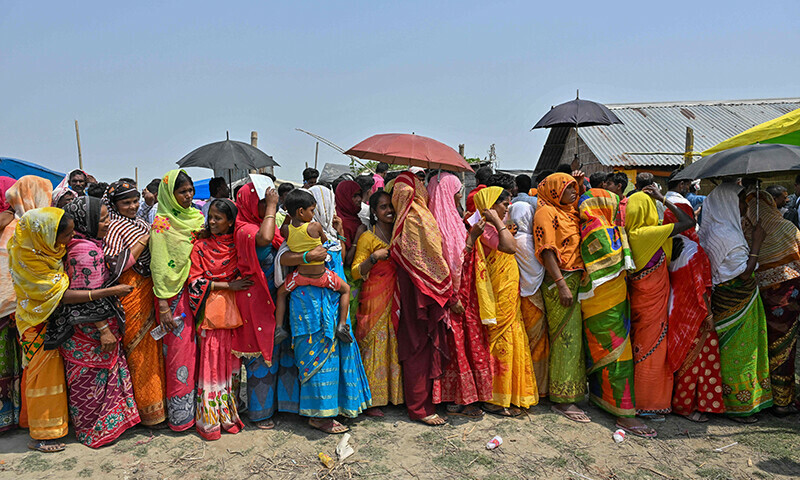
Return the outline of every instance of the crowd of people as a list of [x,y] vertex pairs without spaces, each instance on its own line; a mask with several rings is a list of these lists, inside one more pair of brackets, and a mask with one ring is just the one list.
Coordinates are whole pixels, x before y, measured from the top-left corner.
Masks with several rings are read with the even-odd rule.
[[410,419],[432,426],[446,424],[449,414],[478,419],[487,413],[512,418],[547,398],[553,411],[579,424],[592,421],[580,404],[587,398],[633,435],[655,438],[654,424],[672,413],[700,423],[717,414],[748,424],[765,408],[780,417],[797,413],[794,370],[800,294],[800,231],[779,209],[794,206],[781,186],[765,189],[749,179],[720,182],[706,198],[697,194],[694,182],[669,179],[665,195],[650,173],[638,174],[632,193],[624,173],[585,175],[566,166],[531,177],[494,173],[487,166],[476,171],[477,187],[466,195],[460,177],[444,171],[396,170],[380,163],[373,173],[322,184],[315,169],[303,171],[303,186],[271,185],[262,193],[250,182],[230,193],[224,179],[211,180],[211,198],[201,206],[194,199],[194,183],[184,170],[172,170],[140,189],[131,178],[100,184],[76,169],[55,188],[42,177],[0,178],[0,431],[29,428],[32,450],[60,452],[70,424],[79,442],[95,449],[108,444],[135,425],[184,431],[194,428],[207,441],[245,429],[242,414],[258,429],[273,429],[276,411],[307,417],[309,426],[334,435],[350,429],[336,418],[383,417],[382,407],[405,404]]

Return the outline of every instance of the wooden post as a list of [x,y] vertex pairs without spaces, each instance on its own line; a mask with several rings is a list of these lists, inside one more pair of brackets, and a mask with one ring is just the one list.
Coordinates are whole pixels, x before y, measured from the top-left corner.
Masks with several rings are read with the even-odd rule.
[[458,148],[459,154],[463,157],[465,157],[465,144],[459,144]]
[[[257,131],[251,131],[250,143],[251,145],[252,146],[257,148],[258,138],[258,136]],[[252,169],[254,170],[250,170],[250,173],[259,173],[259,169]]]
[[83,170],[82,159],[81,146],[80,142],[79,129],[78,122],[79,121],[75,120],[75,127],[77,144],[79,161],[79,167],[82,171]]
[[139,185],[138,180],[138,167],[135,167],[135,182],[138,188]]
[[684,155],[684,165],[687,166],[691,165],[693,160],[693,149],[694,137],[692,128],[687,126],[686,129],[685,152]]
[[317,169],[318,167],[318,160],[319,146],[319,142],[316,142],[315,159],[314,164],[314,168]]

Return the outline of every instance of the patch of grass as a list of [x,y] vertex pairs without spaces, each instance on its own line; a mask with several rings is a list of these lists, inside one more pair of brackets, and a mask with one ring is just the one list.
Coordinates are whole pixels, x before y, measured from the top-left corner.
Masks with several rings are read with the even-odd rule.
[[579,460],[582,464],[586,465],[590,465],[595,463],[595,459],[587,452],[583,450],[576,450],[572,452],[572,453],[575,458]]
[[493,467],[496,463],[494,459],[481,453],[477,454],[473,452],[462,451],[461,450],[454,452],[440,455],[433,458],[433,462],[443,468],[456,472],[465,473],[473,470],[475,465],[479,465],[488,468]]
[[109,462],[106,462],[100,465],[101,472],[102,471],[105,473],[110,473],[116,468],[113,464]]
[[76,474],[80,478],[91,478],[93,473],[93,470],[89,468],[85,468],[83,469]]
[[359,474],[366,476],[385,476],[391,473],[390,469],[384,465],[377,463],[369,463],[365,464],[359,464],[360,468]]
[[737,441],[754,449],[777,459],[783,458],[787,458],[794,461],[800,461],[800,452],[796,447],[797,432],[791,431],[783,431],[776,429],[772,429],[768,431],[759,431],[740,433],[733,436],[733,440]]
[[727,471],[717,467],[707,467],[703,468],[697,469],[695,473],[702,478],[714,480],[726,480],[732,477],[731,473]]
[[384,429],[380,429],[382,430],[371,432],[368,438],[372,441],[389,441],[392,437],[396,435],[394,431]]
[[563,457],[552,457],[547,459],[544,463],[549,466],[557,468],[565,468],[568,463],[567,459]]
[[29,472],[38,471],[44,471],[52,468],[52,462],[43,456],[47,455],[39,452],[35,452],[27,455],[20,461],[19,468],[23,471]]
[[66,459],[61,463],[60,468],[64,470],[69,471],[73,470],[77,464],[77,458],[75,457],[71,457]]
[[498,474],[489,474],[488,476],[482,477],[486,480],[516,480],[520,477],[514,475]]
[[429,444],[436,443],[440,438],[438,434],[431,430],[427,430],[417,436],[416,439],[423,443]]
[[386,457],[387,451],[383,448],[372,444],[368,444],[358,450],[358,452],[366,458],[372,461],[376,460],[380,460]]

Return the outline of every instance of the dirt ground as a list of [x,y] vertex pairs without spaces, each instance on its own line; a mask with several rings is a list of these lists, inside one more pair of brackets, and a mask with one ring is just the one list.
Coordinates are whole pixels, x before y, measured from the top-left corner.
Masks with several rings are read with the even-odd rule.
[[[95,451],[76,442],[72,433],[67,438],[67,449],[62,453],[44,454],[27,450],[27,433],[20,430],[0,435],[0,478],[68,479],[75,478],[166,479],[199,480],[223,478],[310,479],[395,478],[478,479],[567,478],[577,479],[773,479],[800,478],[800,416],[780,420],[764,412],[756,425],[742,425],[717,416],[704,425],[670,415],[664,424],[651,424],[660,432],[656,441],[629,436],[619,445],[612,440],[613,419],[593,406],[588,409],[594,423],[579,425],[551,412],[546,400],[521,417],[512,419],[489,416],[477,421],[453,416],[449,425],[434,428],[410,421],[401,407],[389,408],[385,419],[361,418],[348,421],[356,454],[329,470],[316,458],[320,451],[332,456],[340,436],[329,436],[308,427],[298,416],[280,414],[274,431],[261,431],[248,423],[245,431],[214,442],[203,441],[194,431],[179,433],[138,427],[128,431],[115,443]],[[485,443],[495,435],[501,435],[505,443],[494,451],[485,450]],[[719,453],[714,449],[737,443]]]

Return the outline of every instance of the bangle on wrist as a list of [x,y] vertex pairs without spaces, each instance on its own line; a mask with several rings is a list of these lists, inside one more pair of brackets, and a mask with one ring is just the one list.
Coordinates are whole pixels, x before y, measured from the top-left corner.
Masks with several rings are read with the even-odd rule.
[[504,230],[507,230],[507,228],[505,225],[504,227],[498,230],[498,234]]
[[751,257],[757,257],[760,255],[757,253],[752,253],[748,255]]
[[142,241],[141,238],[138,241],[137,239],[137,243],[142,245],[146,247],[149,245],[147,243]]
[[560,281],[564,280],[564,277],[563,276],[559,277],[560,278],[554,280],[554,283],[558,283]]
[[104,324],[99,327],[97,327],[99,331],[108,330],[108,323]]
[[89,290],[88,293],[88,298],[90,302],[93,301],[92,294],[92,290]]
[[337,238],[342,241],[346,243],[347,241],[346,237],[342,236],[344,235],[338,235],[337,233]]
[[277,217],[274,215],[267,215],[266,217],[265,215],[265,220],[270,218],[274,219]]
[[302,257],[303,264],[307,264],[308,262],[306,256],[308,252],[309,251],[305,251]]

